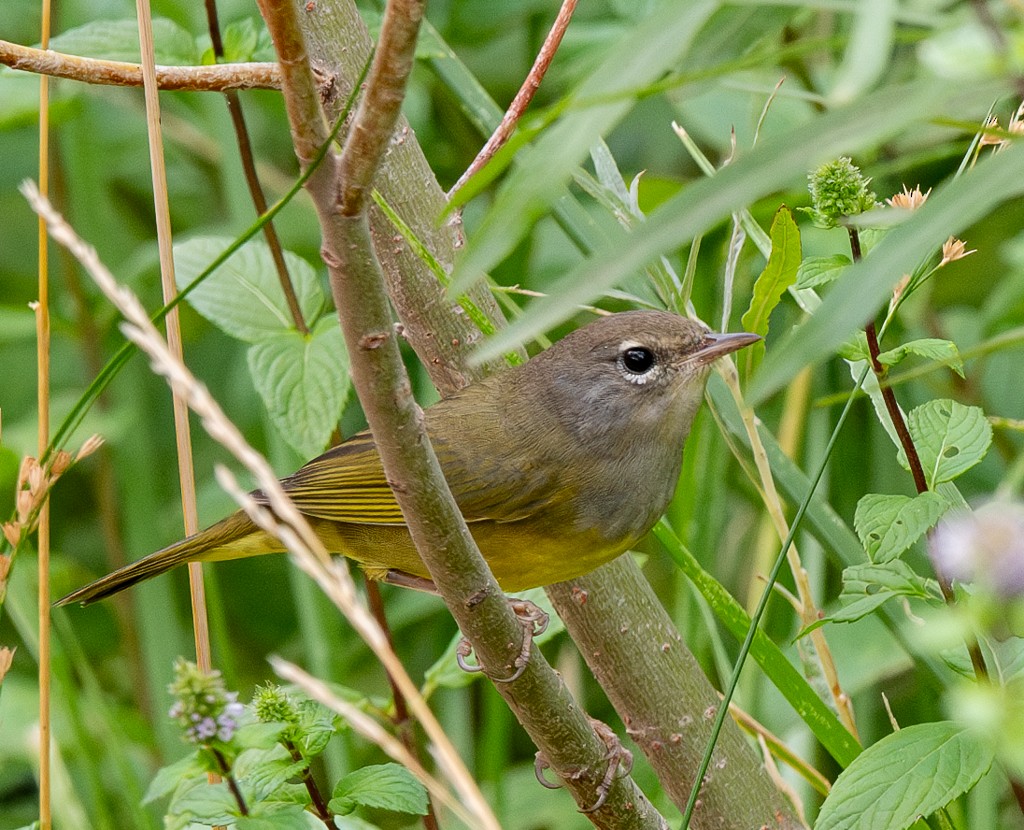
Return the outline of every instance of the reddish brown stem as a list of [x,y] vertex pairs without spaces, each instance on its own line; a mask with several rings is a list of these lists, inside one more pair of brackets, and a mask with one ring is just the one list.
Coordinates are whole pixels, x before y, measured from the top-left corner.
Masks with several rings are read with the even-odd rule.
[[[268,211],[268,205],[256,169],[251,141],[244,117],[240,99],[236,90],[225,90],[224,94],[238,145],[244,175],[257,215],[263,215]],[[304,335],[308,335],[310,331],[304,319],[285,261],[281,244],[272,221],[266,221],[262,229],[272,257],[285,300],[297,330]],[[218,62],[224,58],[224,50],[217,13],[216,0],[204,0],[212,48]]]
[[[405,747],[414,758],[421,759],[414,732],[414,722],[410,716],[405,697],[390,672],[386,672],[388,681],[391,688],[394,705],[394,715],[392,720],[399,738]],[[368,602],[371,612],[382,629],[391,649],[395,650],[394,640],[387,619],[378,583],[367,578],[366,585]],[[423,817],[424,830],[439,830],[432,799],[428,797],[427,812]]]
[[[302,782],[306,788],[318,817],[329,827],[334,827],[333,818],[321,793],[312,775],[307,762],[301,773]],[[295,743],[286,738],[281,742],[296,763],[306,761]]]
[[542,46],[528,75],[503,117],[500,124],[466,170],[448,193],[449,197],[464,185],[466,181],[482,168],[507,141],[514,131],[516,126],[538,89],[559,47],[577,4],[577,0],[563,0],[562,5],[549,33]]
[[[879,361],[880,349],[875,322],[871,320],[866,324],[865,328],[871,367],[878,381],[885,405],[907,459],[918,493],[924,493],[929,489],[920,459],[892,387],[883,385],[886,369]],[[976,641],[966,643],[977,680],[982,680],[988,676],[987,667],[979,645]],[[955,604],[955,597],[951,583],[945,575],[936,569],[936,577],[945,602],[949,605]],[[848,230],[853,261],[858,263],[863,258],[857,229],[850,226]]]

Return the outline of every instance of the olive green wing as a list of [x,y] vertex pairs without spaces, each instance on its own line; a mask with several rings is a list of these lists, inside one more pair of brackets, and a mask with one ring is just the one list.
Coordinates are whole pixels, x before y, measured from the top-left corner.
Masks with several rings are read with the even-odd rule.
[[[371,434],[363,431],[311,461],[297,471],[281,481],[285,491],[303,514],[323,519],[354,524],[404,525],[403,516],[389,486]],[[256,501],[267,502],[262,493],[256,493]]]
[[[447,400],[428,410],[428,427],[437,456],[457,502],[467,521],[517,521],[570,495],[557,485],[557,465],[544,464],[530,452],[515,451],[501,436],[501,421],[485,406],[483,411],[463,401],[457,419],[444,418]],[[323,519],[354,524],[403,525],[404,519],[387,481],[372,435],[367,431],[356,435],[313,460],[281,482],[301,513]],[[265,497],[257,493],[256,499],[265,504]]]

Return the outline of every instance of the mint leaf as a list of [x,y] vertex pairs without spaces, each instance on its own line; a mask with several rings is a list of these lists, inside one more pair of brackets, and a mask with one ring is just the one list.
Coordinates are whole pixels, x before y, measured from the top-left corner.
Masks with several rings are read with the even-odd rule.
[[199,756],[198,750],[182,759],[159,769],[153,779],[142,800],[143,805],[164,797],[173,792],[184,780],[202,777],[204,781],[207,768]]
[[335,787],[332,798],[328,806],[329,810],[342,815],[351,813],[358,805],[404,813],[423,815],[427,812],[427,790],[406,768],[394,763],[364,767],[343,777]]
[[[981,408],[966,406],[947,399],[938,399],[917,407],[909,413],[907,424],[920,458],[928,486],[933,490],[936,484],[952,480],[981,461],[992,441],[992,429]],[[905,454],[901,448],[897,458],[904,468],[909,469]]]
[[960,376],[964,378],[963,361],[955,344],[948,340],[933,338],[926,338],[909,342],[891,350],[879,354],[878,359],[883,366],[892,366],[902,361],[909,354],[914,354],[943,364],[954,370]]
[[930,815],[970,789],[986,774],[993,761],[993,751],[962,725],[945,721],[913,725],[887,736],[862,752],[838,778],[824,803],[814,826],[815,830],[906,830],[921,816]]
[[[231,336],[248,343],[261,343],[270,336],[295,329],[269,248],[265,243],[254,240],[247,243],[190,293],[187,300],[202,316]],[[229,237],[195,237],[174,246],[178,290],[185,288],[218,256],[235,240]],[[304,320],[311,330],[322,314],[326,303],[318,275],[309,263],[295,254],[286,251],[284,256]]]
[[868,494],[861,498],[856,508],[854,527],[872,562],[887,562],[899,556],[935,524],[949,506],[946,500],[936,492],[928,491],[913,497],[900,495]]
[[795,286],[799,289],[814,288],[835,281],[841,276],[844,269],[852,264],[851,258],[841,254],[829,256],[817,256],[807,257],[800,265],[797,271]]
[[287,442],[304,457],[311,457],[322,451],[339,419],[351,385],[343,337],[337,321],[332,315],[320,320],[308,338],[294,329],[282,332],[250,347],[248,354],[249,372],[273,422]]
[[855,622],[871,613],[891,598],[899,596],[908,596],[923,599],[930,599],[934,595],[929,590],[929,582],[918,575],[902,560],[897,559],[884,563],[852,566],[844,569],[843,578],[844,586],[839,598],[841,609],[827,618],[831,623],[844,623]]

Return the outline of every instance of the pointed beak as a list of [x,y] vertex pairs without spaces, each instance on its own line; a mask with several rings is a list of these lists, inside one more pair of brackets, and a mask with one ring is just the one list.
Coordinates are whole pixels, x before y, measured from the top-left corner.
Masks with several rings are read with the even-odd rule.
[[727,333],[719,333],[709,332],[705,337],[705,344],[692,356],[696,361],[703,364],[709,364],[720,357],[750,345],[762,339],[759,335],[745,332]]

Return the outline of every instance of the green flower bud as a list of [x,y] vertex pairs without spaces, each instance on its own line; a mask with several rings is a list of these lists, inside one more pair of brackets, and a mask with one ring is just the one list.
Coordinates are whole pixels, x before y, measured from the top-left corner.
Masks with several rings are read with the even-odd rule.
[[818,227],[835,228],[843,218],[860,214],[875,207],[875,194],[867,188],[871,180],[863,176],[859,168],[853,165],[850,158],[842,157],[820,167],[808,176],[810,193],[812,198],[812,208],[806,211]]

